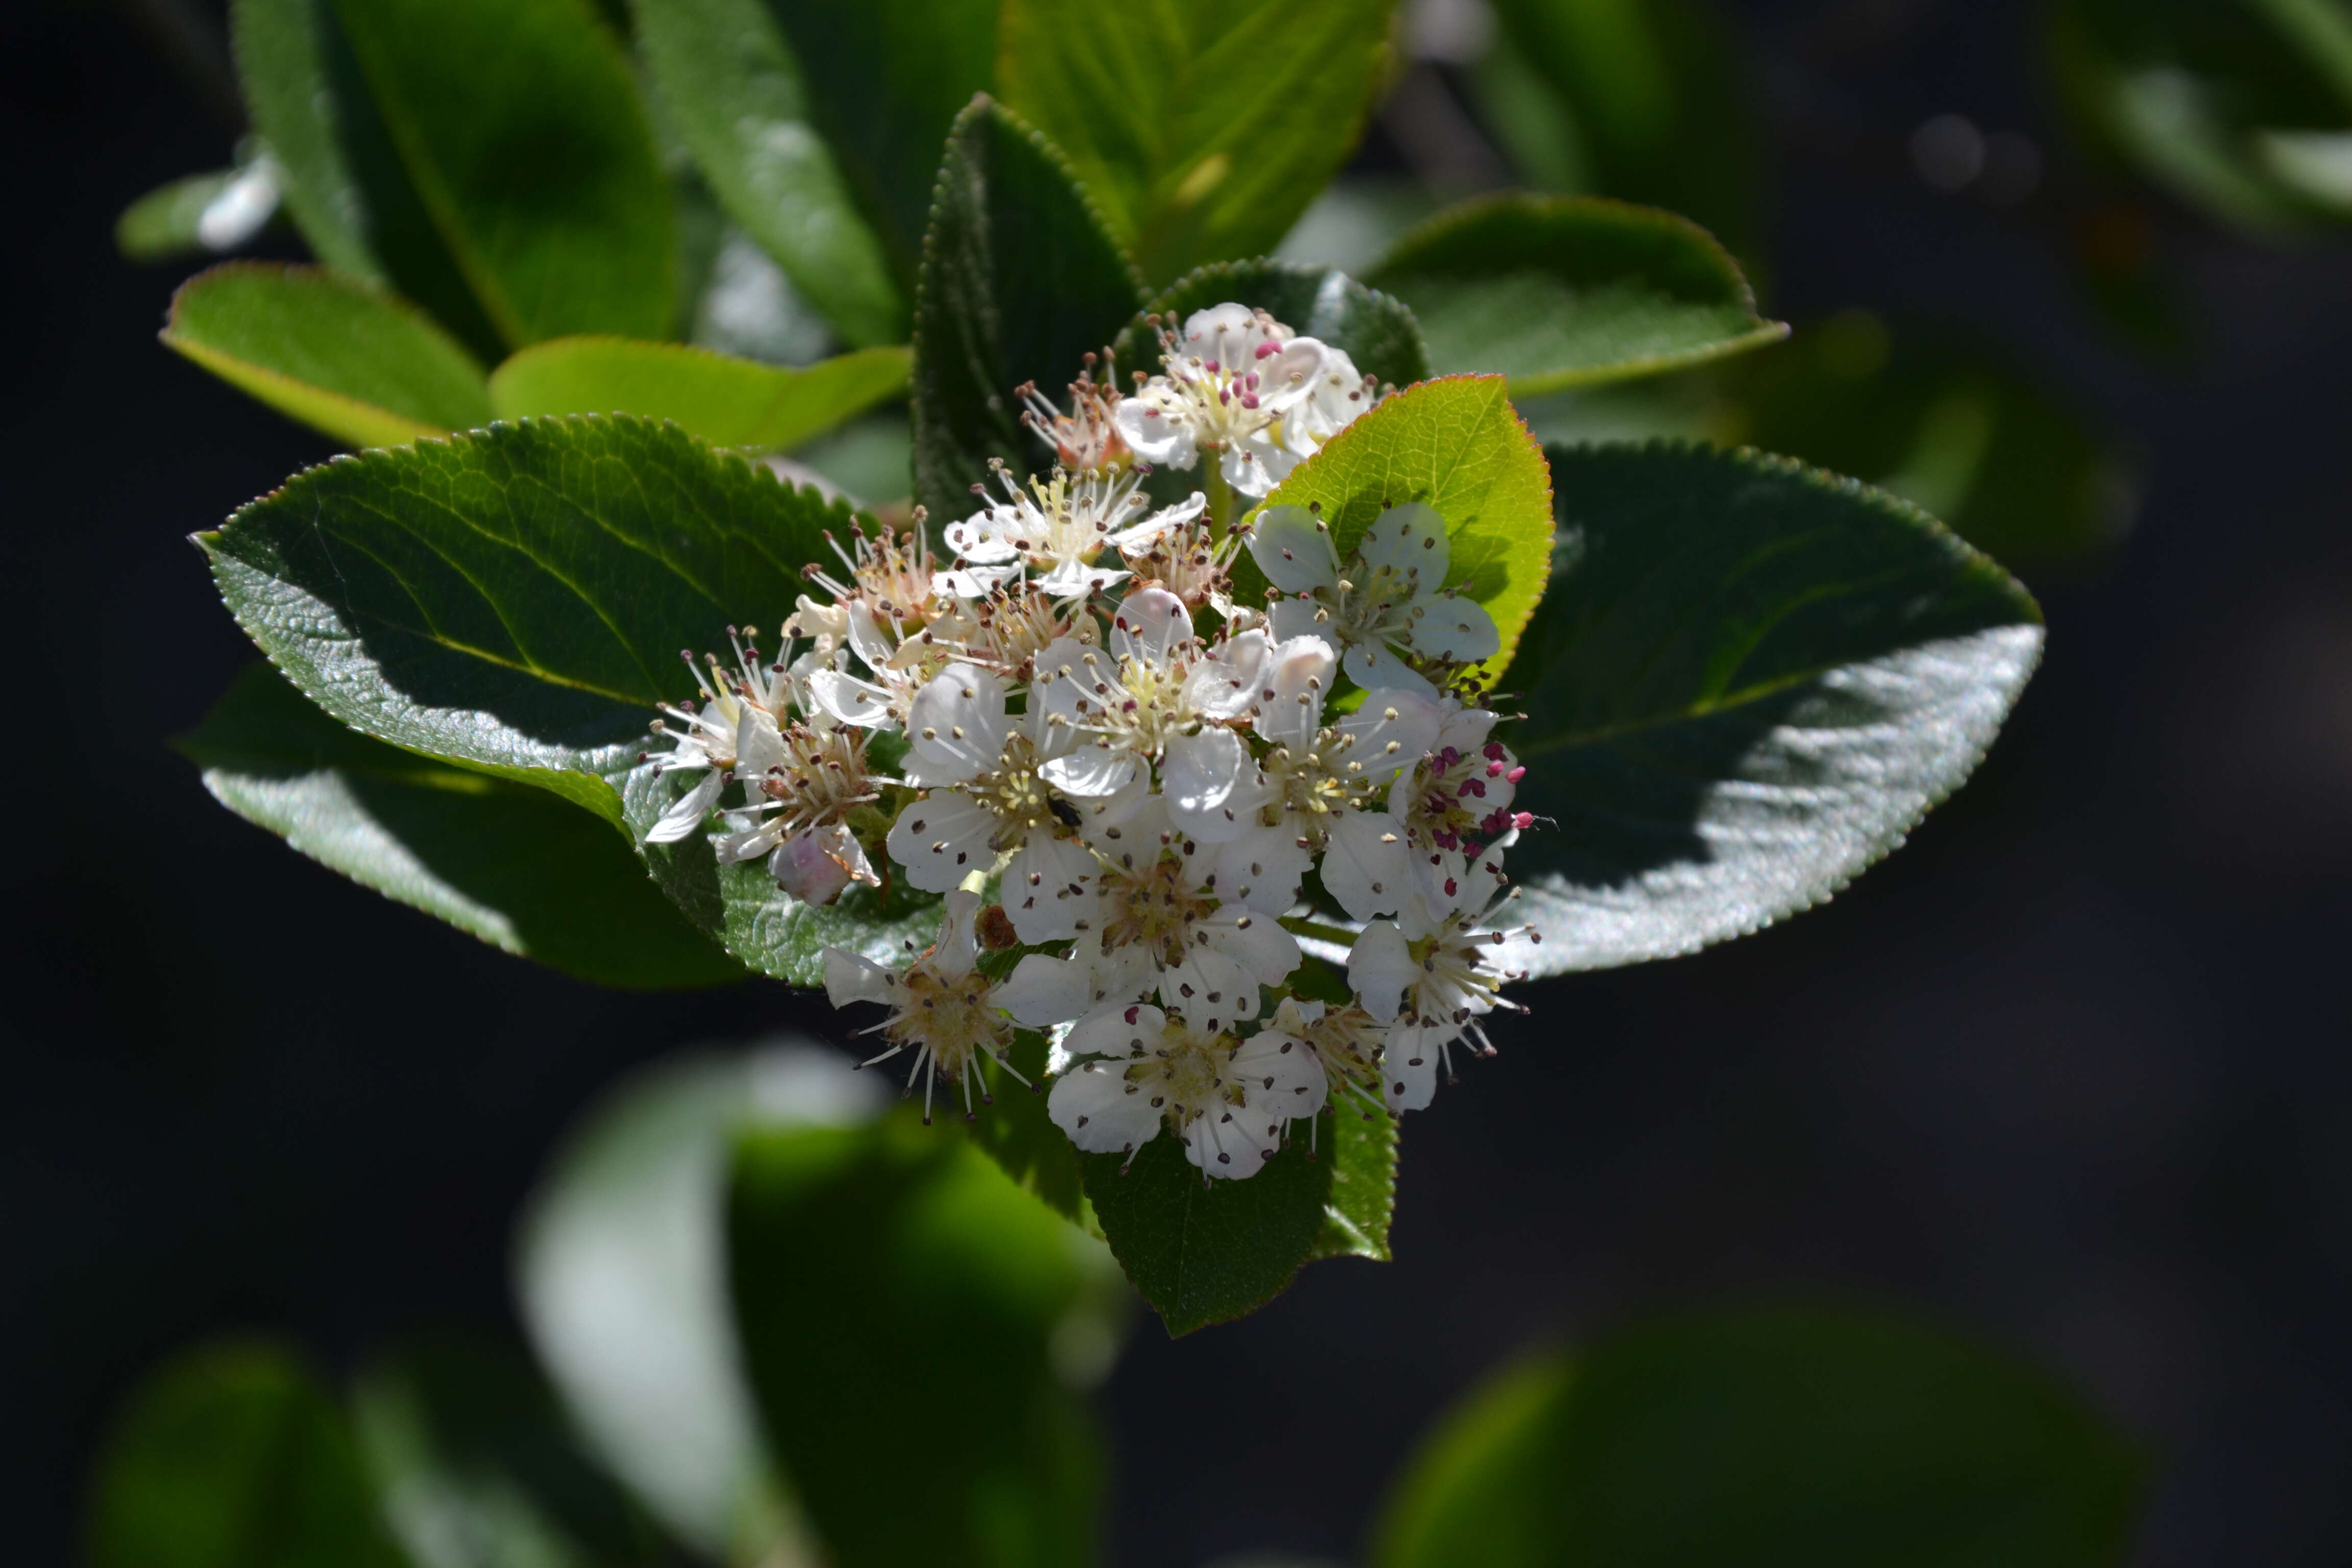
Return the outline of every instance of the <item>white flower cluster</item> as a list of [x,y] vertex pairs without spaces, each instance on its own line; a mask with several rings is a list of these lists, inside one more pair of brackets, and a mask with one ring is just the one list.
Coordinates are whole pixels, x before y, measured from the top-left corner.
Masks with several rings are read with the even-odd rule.
[[[1479,1020],[1498,1005],[1502,853],[1532,819],[1510,807],[1521,770],[1479,701],[1473,669],[1499,647],[1485,610],[1449,587],[1445,522],[1423,504],[1386,509],[1343,555],[1312,510],[1280,506],[1228,528],[1200,496],[1151,510],[1137,458],[1184,468],[1214,450],[1234,489],[1257,495],[1375,398],[1344,354],[1234,304],[1197,312],[1166,345],[1164,374],[1119,399],[1081,376],[1068,417],[1022,389],[1064,463],[1024,487],[998,467],[1001,493],[942,531],[953,560],[936,559],[919,531],[835,544],[846,575],[811,574],[831,602],[803,597],[772,664],[739,640],[734,670],[710,661],[699,701],[668,712],[675,745],[655,766],[702,773],[649,836],[682,839],[706,820],[731,780],[744,791],[713,837],[722,859],[762,857],[788,891],[814,902],[895,876],[947,900],[937,945],[892,967],[836,948],[824,955],[829,997],[886,1005],[881,1059],[912,1050],[916,1078],[962,1089],[968,1116],[1021,1028],[1055,1039],[1050,1116],[1083,1151],[1130,1153],[1166,1128],[1206,1177],[1246,1178],[1337,1092],[1408,1110],[1426,1105],[1454,1046],[1490,1052]],[[1325,900],[1360,927],[1347,963],[1348,1000],[1325,1004],[1291,994],[1311,872]],[[1263,608],[1234,603],[1230,574],[1243,546],[1270,586]]]

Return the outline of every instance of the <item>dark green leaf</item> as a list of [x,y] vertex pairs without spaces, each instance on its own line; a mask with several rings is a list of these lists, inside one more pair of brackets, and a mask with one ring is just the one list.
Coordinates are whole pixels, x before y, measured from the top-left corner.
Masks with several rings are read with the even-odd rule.
[[605,985],[659,988],[720,984],[744,978],[741,967],[682,921],[611,825],[540,790],[440,763],[365,737],[330,719],[264,663],[247,668],[201,726],[178,743],[203,771],[204,784],[226,806],[331,869],[506,950]]
[[1999,568],[1908,503],[1778,458],[1660,445],[1549,449],[1559,537],[1552,586],[1503,686],[1523,700],[1527,717],[1506,736],[1528,769],[1514,805],[1544,819],[1512,854],[1522,896],[1516,916],[1540,929],[1540,946],[1514,942],[1503,962],[1538,974],[1601,967],[1678,953],[1748,931],[1826,899],[1889,849],[1975,766],[2033,668],[2043,637],[2034,602]]
[[994,1104],[966,1127],[971,1139],[1016,1184],[1080,1227],[1092,1228],[1094,1222],[1082,1188],[1077,1154],[1066,1133],[1050,1121],[1047,1105],[1046,1046],[1044,1037],[1022,1030],[1007,1059],[1035,1089],[1034,1092],[1005,1075],[994,1078]]
[[[809,66],[803,78],[816,121],[905,286],[913,286],[929,216],[941,144],[973,95],[991,87],[998,26],[996,0],[766,0],[795,59]],[[1049,238],[1038,247],[1037,259],[1050,264]]]
[[762,0],[632,0],[638,39],[654,80],[681,135],[728,214],[779,262],[797,288],[855,347],[904,342],[908,312],[881,244],[857,211],[833,153],[809,122],[808,93],[774,16]]
[[915,498],[943,522],[971,512],[970,487],[989,479],[988,459],[1001,456],[1019,475],[1037,467],[1044,449],[1019,424],[1015,387],[1033,380],[1051,392],[1077,374],[1085,353],[1106,348],[1134,315],[1142,299],[1133,270],[1055,149],[1001,107],[982,100],[958,115],[941,163],[917,298],[913,407]]
[[1203,263],[1272,250],[1352,151],[1385,73],[1393,0],[1327,0],[1316,5],[1265,5],[1256,0],[1149,0],[1109,7],[1084,0],[1006,0],[1001,26],[997,74],[1003,100],[1060,145],[1150,279],[1163,281]]
[[1595,198],[1547,198],[1519,195],[1486,198],[1450,209],[1402,238],[1370,277],[1373,283],[1403,300],[1419,318],[1437,372],[1501,372],[1519,396],[1676,369],[1779,342],[1788,328],[1758,317],[1751,290],[1733,258],[1703,229],[1671,214]]
[[1288,1286],[1301,1265],[1318,1256],[1334,1195],[1333,1162],[1312,1158],[1295,1128],[1290,1143],[1246,1180],[1207,1181],[1187,1160],[1181,1141],[1164,1130],[1129,1155],[1113,1153],[1079,1155],[1085,1190],[1114,1256],[1137,1289],[1160,1315],[1172,1337],[1243,1316],[1265,1304]]
[[788,1038],[753,1052],[675,1056],[635,1074],[613,1089],[569,1133],[530,1199],[517,1230],[515,1269],[519,1302],[537,1354],[595,1453],[668,1528],[713,1563],[813,1562],[758,1426],[729,1301],[723,1209],[734,1135],[743,1126],[860,1126],[880,1113],[886,1086],[831,1047]]
[[675,307],[675,251],[669,194],[629,67],[617,41],[585,0],[335,0],[337,14],[387,132],[436,231],[500,338],[513,346],[570,333],[600,332],[658,339],[669,329]]
[[676,1557],[612,1481],[583,1456],[545,1384],[525,1357],[491,1344],[450,1340],[379,1360],[361,1376],[352,1393],[353,1422],[361,1450],[390,1521],[419,1568],[508,1568],[525,1563],[559,1568],[658,1568]]
[[692,694],[678,650],[724,647],[727,626],[777,626],[804,587],[798,569],[824,551],[823,530],[847,528],[849,510],[671,428],[631,416],[581,416],[509,425],[397,450],[371,452],[308,470],[199,539],[231,611],[299,689],[343,723],[394,744],[557,791],[618,823],[621,801],[606,777],[626,770],[643,748],[657,704]]
[[[1151,303],[1150,310],[1179,324],[1192,312],[1227,301],[1264,309],[1300,335],[1312,337],[1345,351],[1360,371],[1400,388],[1428,378],[1432,371],[1418,323],[1404,304],[1328,268],[1264,259],[1206,266],[1179,280]],[[1120,371],[1158,372],[1160,351],[1154,332],[1139,321],[1131,324],[1118,342]]]
[[1784,1308],[1640,1326],[1601,1342],[1582,1357],[1540,1356],[1496,1378],[1438,1429],[1389,1501],[1371,1557],[1378,1568],[1721,1567],[1801,1568],[2103,1568],[2124,1560],[2132,1538],[2141,1466],[2116,1436],[2063,1391],[2006,1360],[1904,1322],[1856,1314]]
[[174,295],[162,339],[167,345],[282,413],[355,446],[390,446],[489,422],[493,413],[483,370],[461,346],[409,304],[364,282],[315,268],[246,262],[224,264],[190,280]]
[[658,776],[651,767],[639,767],[623,784],[625,818],[656,883],[696,928],[710,935],[746,965],[792,984],[814,986],[823,983],[823,950],[838,945],[879,963],[903,962],[910,942],[918,952],[929,948],[940,936],[942,899],[896,879],[886,895],[855,883],[828,906],[812,906],[783,892],[761,859],[721,865],[707,837],[698,834],[673,844],[645,844],[644,838],[673,799],[691,785],[678,775]]
[[159,261],[203,252],[222,253],[236,249],[262,230],[278,207],[278,189],[274,163],[197,174],[165,184],[133,201],[118,217],[115,232],[117,247],[125,258],[136,262]]
[[1399,1121],[1386,1111],[1353,1100],[1341,1100],[1318,1126],[1328,1142],[1318,1153],[1332,1166],[1332,1185],[1325,1203],[1323,1225],[1307,1257],[1311,1260],[1339,1257],[1358,1257],[1383,1262],[1391,1260],[1389,1230],[1393,1213],[1398,1162]]
[[770,1438],[837,1567],[1040,1568],[1091,1563],[1099,1484],[1098,1440],[1084,1408],[1055,1377],[1053,1348],[1063,1325],[1090,1311],[1087,1240],[961,1141],[898,1116],[869,1130],[753,1134],[740,1144],[728,1228],[734,1295],[748,1369]]
[[501,418],[579,413],[628,413],[667,419],[716,446],[762,451],[787,449],[868,409],[905,387],[911,353],[904,347],[876,348],[793,368],[768,365],[686,345],[604,337],[577,337],[552,341],[522,350],[499,367],[489,379],[490,398]]
[[[1501,652],[1484,668],[1495,672],[1506,668],[1551,569],[1550,479],[1543,455],[1508,403],[1501,376],[1455,376],[1409,387],[1355,420],[1273,491],[1265,503],[1318,507],[1344,558],[1386,504],[1423,500],[1447,521],[1450,548],[1449,581],[1489,610],[1501,636]],[[1251,570],[1236,572],[1237,598],[1254,598],[1264,585]]]
[[291,1353],[269,1344],[219,1344],[182,1356],[151,1379],[115,1426],[98,1467],[87,1552],[90,1568],[410,1568],[385,1531],[341,1414]]

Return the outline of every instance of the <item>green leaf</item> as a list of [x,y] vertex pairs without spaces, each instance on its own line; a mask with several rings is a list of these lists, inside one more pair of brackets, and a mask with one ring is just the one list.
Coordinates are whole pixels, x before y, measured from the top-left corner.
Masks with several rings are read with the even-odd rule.
[[649,70],[676,125],[728,215],[775,258],[797,288],[853,346],[877,346],[905,341],[908,311],[879,239],[858,213],[834,153],[810,122],[809,94],[774,16],[761,0],[631,0],[637,37]]
[[[1186,276],[1152,301],[1150,310],[1176,325],[1194,311],[1229,301],[1265,310],[1294,331],[1345,351],[1360,371],[1400,388],[1430,377],[1430,361],[1414,315],[1398,300],[1370,289],[1331,268],[1262,259],[1213,264]],[[1154,331],[1139,321],[1130,324],[1118,343],[1120,370],[1159,371],[1160,350]]]
[[240,262],[225,264],[187,281],[174,296],[161,340],[180,353],[291,417],[356,446],[391,446],[486,423],[494,416],[483,371],[464,348],[415,308],[369,284],[315,268]]
[[1755,453],[1656,445],[1549,449],[1559,537],[1552,586],[1502,687],[1522,700],[1527,716],[1506,735],[1528,770],[1513,805],[1543,819],[1512,853],[1522,920],[1540,931],[1540,946],[1514,941],[1501,961],[1538,974],[1615,965],[1692,951],[1822,901],[1889,849],[1975,766],[2033,668],[2043,639],[2037,606],[2001,570],[1916,508],[1856,483]]
[[[1448,579],[1489,611],[1501,636],[1501,651],[1483,668],[1491,672],[1506,668],[1552,569],[1550,483],[1544,457],[1508,403],[1501,376],[1454,376],[1407,388],[1355,420],[1268,495],[1265,504],[1318,507],[1343,559],[1386,504],[1422,500],[1447,520],[1450,551]],[[1255,599],[1265,584],[1253,570],[1236,571],[1236,598]]]
[[1672,371],[1778,342],[1789,329],[1757,316],[1752,291],[1732,258],[1702,228],[1671,214],[1595,198],[1551,198],[1516,195],[1476,200],[1447,210],[1402,238],[1371,275],[1371,282],[1402,299],[1418,316],[1439,373],[1489,371],[1507,374],[1516,396]]
[[1084,1194],[1076,1152],[1066,1133],[1050,1121],[1046,1094],[1047,1046],[1044,1037],[1025,1030],[1019,1032],[1006,1059],[1035,1089],[1025,1089],[1007,1076],[994,1077],[994,1103],[964,1129],[971,1138],[1011,1180],[1079,1227],[1093,1230],[1096,1224]]
[[1110,7],[1077,0],[1006,0],[1001,25],[997,76],[1003,100],[1062,147],[1149,279],[1167,279],[1204,263],[1272,250],[1346,160],[1385,80],[1393,0],[1328,0],[1310,5],[1264,5],[1255,0],[1154,0]]
[[490,397],[499,417],[615,412],[667,419],[716,446],[761,451],[790,448],[855,416],[905,388],[911,355],[904,346],[865,350],[798,369],[767,365],[696,347],[606,337],[574,337],[533,345],[506,361],[489,378]]
[[345,724],[394,745],[554,790],[618,823],[621,801],[612,783],[641,752],[657,705],[692,694],[678,650],[723,647],[728,625],[779,626],[803,588],[799,568],[824,552],[823,531],[847,528],[849,510],[667,426],[627,416],[527,421],[331,463],[304,472],[199,539],[228,607],[302,693]]
[[770,1438],[837,1568],[899,1568],[903,1564],[1040,1568],[1092,1562],[1100,1480],[1097,1434],[1083,1406],[1055,1377],[1054,1348],[1066,1323],[1099,1318],[1087,1257],[1095,1245],[1013,1184],[974,1149],[900,1115],[867,1130],[751,1134],[740,1143],[728,1223],[734,1296],[748,1369]]
[[677,1559],[636,1509],[578,1449],[549,1390],[526,1358],[493,1344],[455,1340],[423,1344],[375,1361],[360,1376],[352,1393],[352,1420],[361,1452],[394,1531],[419,1568],[504,1568],[525,1563],[554,1568],[660,1568]]
[[1252,1312],[1286,1289],[1301,1266],[1320,1254],[1335,1184],[1332,1161],[1314,1159],[1295,1131],[1289,1143],[1246,1180],[1208,1180],[1187,1161],[1181,1141],[1164,1130],[1133,1152],[1079,1155],[1085,1190],[1114,1256],[1130,1281],[1176,1337]]
[[194,253],[230,251],[248,241],[267,225],[279,203],[275,163],[261,163],[200,174],[175,180],[136,199],[118,217],[115,232],[117,248],[126,259],[138,262],[166,260]]
[[389,136],[436,230],[500,337],[511,346],[584,331],[658,339],[669,329],[675,307],[675,249],[669,193],[625,54],[587,0],[335,0],[338,16]]
[[[230,0],[231,37],[242,89],[254,125],[277,161],[287,210],[320,263],[352,276],[382,283],[394,279],[377,255],[379,242],[397,237],[371,235],[371,229],[412,209],[393,207],[381,194],[373,203],[359,172],[362,140],[381,143],[382,131],[363,91],[360,89],[330,0]],[[438,306],[427,291],[410,287],[410,294]]]
[[625,987],[709,986],[741,980],[743,969],[681,920],[611,825],[540,790],[433,761],[357,733],[329,718],[264,663],[244,671],[202,725],[177,744],[201,769],[205,785],[224,805],[330,868],[503,949],[593,982]]
[[860,1126],[880,1113],[886,1086],[830,1047],[788,1037],[751,1052],[676,1055],[638,1071],[614,1088],[570,1131],[526,1206],[516,1231],[515,1276],[520,1309],[535,1350],[587,1444],[668,1528],[712,1562],[792,1563],[814,1560],[801,1540],[794,1505],[782,1494],[746,1380],[729,1300],[723,1208],[734,1136],[743,1126]]
[[[914,284],[931,209],[941,144],[974,95],[991,87],[998,23],[998,0],[765,0],[796,60],[812,64],[802,76],[816,121],[904,285]],[[1050,265],[1050,239],[1044,239],[1034,258]]]
[[409,1568],[383,1527],[340,1412],[290,1352],[266,1343],[226,1343],[184,1354],[150,1379],[112,1430],[97,1469],[87,1556],[91,1568]]
[[689,780],[639,766],[622,785],[624,818],[655,880],[693,925],[754,970],[794,984],[813,986],[823,984],[823,950],[836,946],[884,963],[904,962],[909,942],[919,952],[939,939],[943,900],[895,878],[887,896],[864,884],[853,884],[830,905],[814,907],[785,893],[760,859],[720,865],[707,837],[697,834],[672,844],[646,844],[645,837],[671,802],[691,786]]
[[2065,1393],[2008,1360],[1899,1321],[1846,1312],[1780,1308],[1647,1324],[1611,1337],[1580,1356],[1541,1355],[1498,1376],[1444,1423],[1407,1470],[1375,1531],[1375,1568],[1563,1568],[1584,1564],[1865,1568],[1898,1563],[1923,1568],[2104,1568],[2126,1558],[2133,1534],[2142,1467],[2123,1442]]
[[1319,1155],[1332,1165],[1332,1184],[1324,1205],[1323,1224],[1307,1256],[1309,1261],[1339,1257],[1356,1257],[1383,1262],[1391,1260],[1388,1233],[1393,1215],[1400,1123],[1384,1110],[1370,1108],[1359,1101],[1340,1101],[1319,1129],[1330,1140]]
[[1042,447],[1020,426],[1014,388],[1030,380],[1051,391],[1076,376],[1085,353],[1107,347],[1139,309],[1142,293],[1132,268],[1055,148],[1001,107],[981,99],[957,116],[940,170],[918,292],[913,381],[915,498],[943,523],[971,510],[970,487],[989,478],[988,459],[1003,457],[1018,475],[1037,467]]

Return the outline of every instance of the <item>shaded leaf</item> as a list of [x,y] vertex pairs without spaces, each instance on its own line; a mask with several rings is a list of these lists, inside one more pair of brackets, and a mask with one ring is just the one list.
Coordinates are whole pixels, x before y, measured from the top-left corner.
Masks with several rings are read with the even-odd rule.
[[241,167],[194,174],[165,184],[134,200],[118,217],[115,231],[117,248],[128,259],[139,262],[162,260],[201,252],[224,253],[237,248],[261,231],[278,207],[279,193],[275,163],[265,160]]
[[813,65],[803,76],[815,121],[872,224],[903,286],[912,289],[930,215],[942,142],[974,94],[991,88],[998,24],[997,0],[869,0],[848,5],[834,0],[765,0],[796,60]]
[[970,488],[989,479],[989,458],[1003,458],[1019,475],[1037,467],[1043,447],[1020,426],[1014,388],[1028,381],[1054,390],[1076,375],[1085,354],[1108,346],[1141,304],[1141,290],[1129,265],[1055,149],[1001,107],[982,99],[958,115],[941,162],[918,290],[913,383],[915,498],[943,523],[971,511]]
[[493,413],[483,370],[461,346],[415,308],[373,286],[319,268],[241,261],[225,264],[191,279],[174,294],[162,342],[287,416],[356,446],[390,446],[489,422]]
[[1065,1132],[1051,1122],[1047,1106],[1046,1043],[1043,1036],[1024,1030],[1006,1057],[1012,1066],[1035,1088],[1034,1092],[1004,1075],[993,1075],[994,1104],[965,1128],[971,1139],[1015,1183],[1076,1225],[1093,1231],[1096,1224],[1084,1194],[1076,1152]]
[[153,1375],[117,1422],[98,1465],[88,1538],[89,1568],[408,1568],[408,1561],[386,1531],[341,1413],[291,1352],[267,1343],[224,1343],[184,1354]]
[[363,736],[329,718],[264,663],[245,670],[202,725],[177,744],[200,767],[206,788],[228,808],[331,869],[501,948],[591,981],[624,987],[705,986],[743,979],[742,967],[684,922],[611,825],[540,790],[440,763]]
[[[1483,668],[1496,672],[1507,667],[1551,570],[1550,479],[1543,455],[1508,403],[1501,376],[1455,376],[1411,386],[1355,420],[1272,491],[1265,504],[1316,506],[1343,559],[1387,504],[1422,500],[1446,518],[1451,552],[1447,581],[1489,610],[1501,636],[1501,651]],[[1265,585],[1243,557],[1235,574],[1237,599],[1255,600]]]
[[1312,5],[1267,5],[1254,0],[1150,0],[1108,7],[1080,0],[1007,0],[1002,20],[996,79],[1003,101],[1059,144],[1149,279],[1165,280],[1203,263],[1272,250],[1353,150],[1387,68],[1391,0],[1329,0]]
[[673,121],[727,214],[774,258],[803,293],[853,346],[875,346],[902,342],[907,335],[908,310],[881,243],[858,212],[834,153],[811,122],[807,89],[774,16],[762,0],[631,0],[640,47]]
[[[1076,1314],[1093,1314],[1087,1239],[1017,1187],[975,1150],[900,1115],[867,1130],[753,1133],[740,1142],[728,1221],[734,1298],[750,1375],[769,1436],[837,1568],[895,1568],[910,1563],[1036,1568],[1091,1563],[1100,1483],[1097,1436],[1084,1408],[1054,1374],[1056,1331]],[[920,1485],[877,1459],[894,1453],[917,1457]]]
[[1545,819],[1512,853],[1522,897],[1514,917],[1540,930],[1540,946],[1514,939],[1499,962],[1541,975],[1686,952],[1822,901],[1888,850],[1975,766],[2032,670],[2042,639],[2037,606],[2001,570],[1916,509],[1864,486],[1759,454],[1659,445],[1550,448],[1559,541],[1553,584],[1503,685],[1526,704],[1509,739],[1528,770],[1514,805]]
[[[363,90],[360,90],[330,0],[230,0],[231,39],[243,93],[256,130],[267,141],[278,167],[286,208],[320,262],[355,278],[387,283],[393,277],[380,259],[370,228],[395,214],[373,214],[351,143],[370,132],[380,142],[382,132]],[[412,297],[425,298],[427,292],[409,287]]]
[[1779,342],[1789,329],[1757,316],[1752,291],[1731,257],[1703,229],[1669,213],[1591,198],[1548,198],[1517,195],[1481,199],[1450,209],[1402,237],[1371,275],[1371,282],[1403,300],[1419,318],[1438,373],[1501,372],[1517,396],[1682,368]]
[[2141,1466],[2116,1436],[2063,1391],[2004,1359],[1899,1321],[1839,1311],[1781,1308],[1642,1325],[1607,1339],[1581,1356],[1541,1355],[1497,1376],[1438,1428],[1392,1494],[1374,1537],[1376,1568],[1559,1568],[1585,1564],[1866,1568],[1898,1563],[1927,1568],[2097,1568],[2124,1560],[2132,1536]]
[[628,413],[671,421],[716,446],[765,451],[790,448],[864,412],[905,387],[911,354],[905,347],[873,348],[798,368],[768,365],[690,346],[605,337],[576,337],[551,341],[522,350],[499,367],[489,380],[490,399],[501,418],[581,413]]
[[[1265,310],[1300,335],[1312,337],[1345,351],[1360,371],[1400,388],[1430,377],[1430,363],[1414,314],[1401,302],[1328,267],[1262,259],[1214,264],[1185,276],[1152,301],[1150,310],[1178,326],[1193,311],[1228,301]],[[1121,371],[1159,371],[1160,349],[1152,330],[1137,321],[1119,338],[1118,359]]]
[[692,693],[678,651],[724,647],[728,625],[780,626],[803,587],[799,568],[824,552],[823,530],[847,528],[849,510],[669,427],[631,416],[581,416],[508,425],[397,450],[371,452],[305,471],[199,539],[231,611],[299,689],[341,721],[390,743],[553,790],[619,822],[616,776],[642,752],[657,705]]

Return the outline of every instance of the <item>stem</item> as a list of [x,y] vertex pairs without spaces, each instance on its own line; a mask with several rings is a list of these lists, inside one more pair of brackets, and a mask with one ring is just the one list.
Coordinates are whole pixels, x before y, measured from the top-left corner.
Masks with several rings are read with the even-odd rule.
[[1234,499],[1232,490],[1223,476],[1220,453],[1205,448],[1202,453],[1203,465],[1206,470],[1204,486],[1213,542],[1222,542],[1229,531]]
[[1344,947],[1351,946],[1363,933],[1359,931],[1321,923],[1304,917],[1281,917],[1276,923],[1295,935],[1306,936],[1329,942]]

